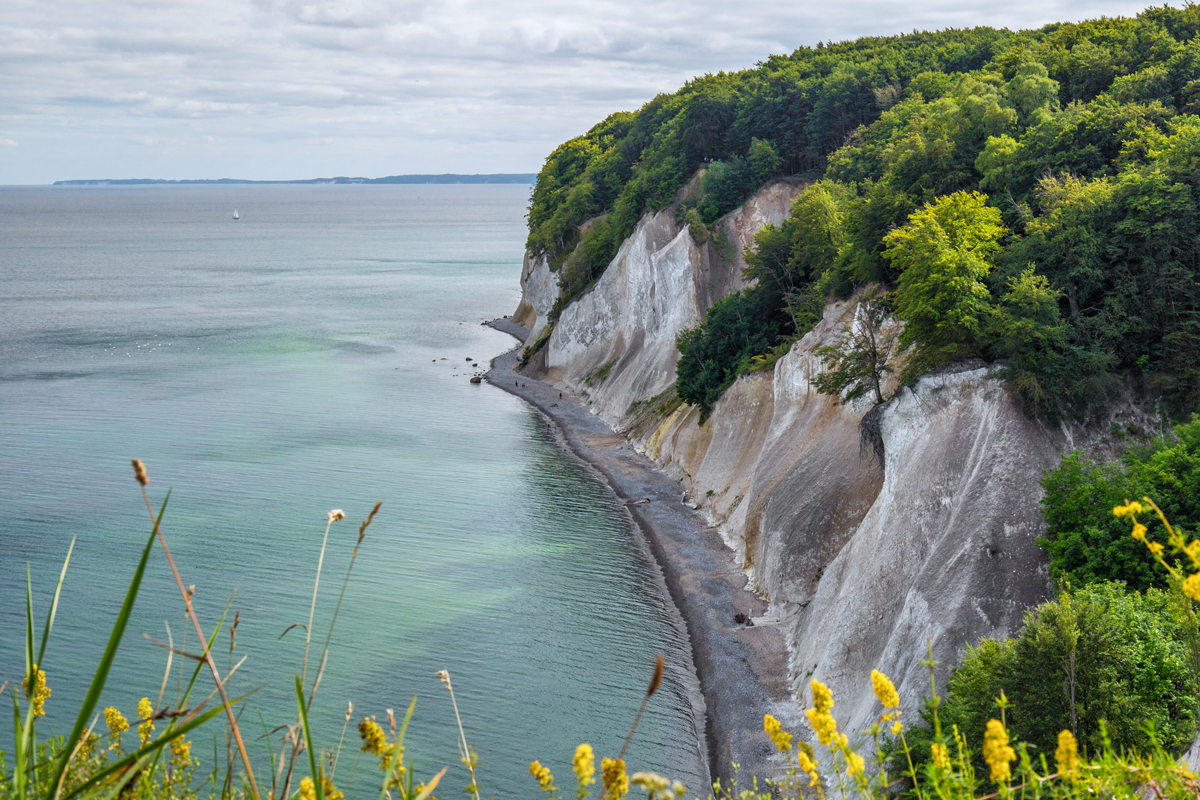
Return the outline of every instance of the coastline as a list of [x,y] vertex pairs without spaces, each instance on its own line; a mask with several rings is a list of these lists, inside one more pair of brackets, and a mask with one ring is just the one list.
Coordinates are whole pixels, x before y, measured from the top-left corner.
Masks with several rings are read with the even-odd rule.
[[[763,714],[794,716],[787,680],[789,655],[781,632],[771,624],[748,626],[734,622],[735,613],[757,620],[767,612],[767,603],[747,589],[747,579],[719,534],[683,502],[683,488],[596,416],[578,398],[552,385],[514,373],[520,350],[519,346],[493,359],[485,381],[530,403],[556,425],[568,450],[598,472],[615,495],[620,498],[642,532],[663,575],[669,593],[686,626],[705,707],[704,727],[710,776],[728,786],[736,771],[747,777],[776,777],[782,763],[763,729]],[[529,331],[505,318],[485,323],[523,342]]]

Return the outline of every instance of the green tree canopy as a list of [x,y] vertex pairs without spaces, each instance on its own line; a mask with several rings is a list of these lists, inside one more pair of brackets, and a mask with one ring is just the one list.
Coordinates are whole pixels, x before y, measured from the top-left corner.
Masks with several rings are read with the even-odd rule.
[[885,255],[900,273],[895,298],[896,312],[906,322],[899,346],[916,345],[909,369],[913,375],[945,361],[979,354],[981,321],[990,303],[990,294],[984,280],[991,270],[991,257],[998,251],[1000,238],[1005,232],[999,211],[988,206],[986,196],[977,192],[958,192],[941,198],[912,213],[907,224],[885,236]]

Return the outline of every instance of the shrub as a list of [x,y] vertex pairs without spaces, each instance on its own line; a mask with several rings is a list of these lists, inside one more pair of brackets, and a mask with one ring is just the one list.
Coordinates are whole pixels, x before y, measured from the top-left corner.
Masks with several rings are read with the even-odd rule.
[[[1071,591],[1026,613],[1024,628],[1014,639],[1000,641],[985,639],[969,649],[947,683],[948,698],[938,711],[943,726],[955,725],[968,741],[982,741],[987,721],[998,714],[996,698],[1006,697],[1008,726],[1012,733],[1041,752],[1053,752],[1059,730],[1071,729],[1078,742],[1090,752],[1100,753],[1105,745],[1104,724],[1111,745],[1119,751],[1153,749],[1146,727],[1151,725],[1160,746],[1178,752],[1189,745],[1195,732],[1198,683],[1188,630],[1180,621],[1181,607],[1176,598],[1156,589],[1133,593],[1117,583],[1098,583]],[[910,732],[909,740],[921,759],[928,758],[932,728]],[[922,714],[932,727],[931,708]]]
[[701,324],[680,334],[677,343],[681,355],[676,368],[676,389],[680,399],[700,407],[705,417],[722,392],[741,374],[749,370],[754,357],[768,353],[788,332],[789,320],[780,307],[776,295],[765,287],[756,286],[730,295],[714,303]]
[[[1105,511],[1133,497],[1156,496],[1168,517],[1187,530],[1195,530],[1200,520],[1200,416],[1190,423],[1175,427],[1176,442],[1162,440],[1148,446],[1128,448],[1119,461],[1098,465],[1077,451],[1066,456],[1058,467],[1045,473],[1042,482],[1045,492],[1041,505],[1047,522],[1046,535],[1038,542],[1050,553],[1052,577],[1076,586],[1103,580],[1121,581],[1131,589],[1141,590],[1151,586],[1165,586],[1165,578],[1144,546],[1128,536],[1128,526]],[[1152,521],[1147,534],[1153,542],[1165,543],[1165,528]]]

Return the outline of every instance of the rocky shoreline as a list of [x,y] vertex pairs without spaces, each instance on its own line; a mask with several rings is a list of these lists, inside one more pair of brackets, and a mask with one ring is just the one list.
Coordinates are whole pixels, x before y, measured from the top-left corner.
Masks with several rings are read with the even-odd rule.
[[[781,763],[762,727],[763,714],[770,713],[790,719],[796,712],[787,687],[788,656],[783,634],[764,618],[768,605],[745,587],[748,581],[720,536],[684,500],[682,486],[633,449],[629,442],[598,417],[578,398],[548,384],[515,373],[519,347],[492,360],[486,381],[529,402],[556,424],[569,450],[598,472],[624,504],[643,533],[664,577],[669,592],[686,625],[705,706],[704,726],[709,769],[713,779],[727,784],[738,771],[746,784],[752,776],[769,777],[781,772]],[[524,342],[530,331],[506,318],[487,324]]]

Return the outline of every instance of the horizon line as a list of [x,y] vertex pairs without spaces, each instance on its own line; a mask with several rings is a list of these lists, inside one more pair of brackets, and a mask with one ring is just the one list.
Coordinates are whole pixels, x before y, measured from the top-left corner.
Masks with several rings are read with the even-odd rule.
[[340,176],[329,178],[296,179],[288,180],[257,180],[230,178],[210,179],[155,179],[151,178],[97,179],[76,179],[55,181],[52,186],[121,185],[198,185],[209,184],[232,185],[263,184],[415,184],[419,185],[436,184],[534,184],[538,173],[478,173],[474,174],[442,173],[438,174],[407,174],[373,178]]

